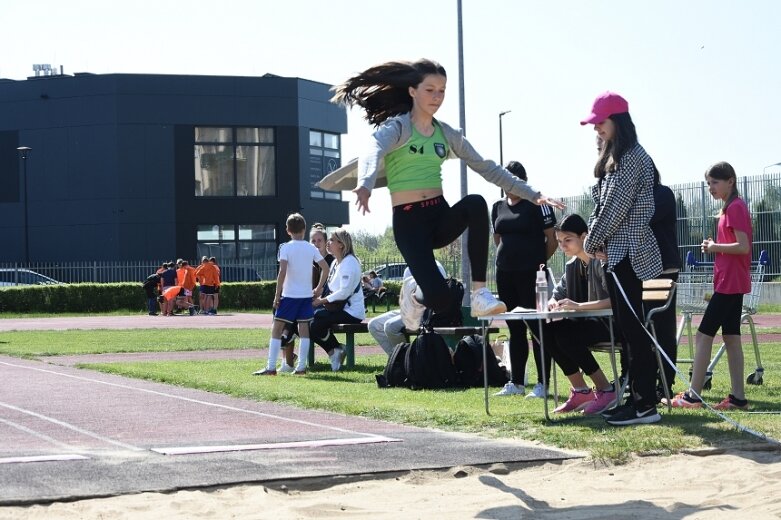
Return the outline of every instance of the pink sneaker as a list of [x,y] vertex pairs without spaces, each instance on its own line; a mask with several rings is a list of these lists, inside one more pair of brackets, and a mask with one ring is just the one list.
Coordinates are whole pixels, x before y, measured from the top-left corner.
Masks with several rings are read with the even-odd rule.
[[719,410],[733,410],[731,409],[748,410],[748,401],[744,399],[743,400],[739,400],[729,393],[728,397],[719,403],[713,406],[714,409]]
[[[669,405],[673,408],[687,408],[698,409],[703,407],[702,401],[695,398],[691,398],[686,392],[680,392],[675,396],[670,399]],[[666,399],[662,399],[662,404],[668,404]]]
[[555,413],[577,412],[582,410],[592,402],[594,398],[593,394],[590,390],[584,391],[577,391],[571,388],[570,396],[567,401],[552,411]]
[[594,398],[585,408],[583,412],[586,415],[593,415],[601,413],[615,403],[616,394],[615,390],[603,391],[595,390],[594,394]]

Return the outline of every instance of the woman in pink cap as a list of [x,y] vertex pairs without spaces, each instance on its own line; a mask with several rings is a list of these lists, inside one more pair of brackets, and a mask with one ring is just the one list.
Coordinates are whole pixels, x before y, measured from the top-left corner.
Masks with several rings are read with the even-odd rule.
[[581,121],[581,125],[592,124],[604,144],[594,169],[594,175],[598,180],[591,193],[596,206],[589,220],[589,233],[584,243],[584,249],[590,256],[597,256],[606,261],[608,287],[613,313],[628,344],[629,369],[632,399],[630,403],[602,412],[609,425],[624,425],[654,423],[661,419],[656,409],[655,372],[656,365],[651,338],[643,326],[642,281],[657,277],[663,270],[658,246],[649,225],[655,209],[653,190],[654,180],[654,168],[652,160],[639,143],[626,100],[614,92],[605,92],[595,99],[590,115]]

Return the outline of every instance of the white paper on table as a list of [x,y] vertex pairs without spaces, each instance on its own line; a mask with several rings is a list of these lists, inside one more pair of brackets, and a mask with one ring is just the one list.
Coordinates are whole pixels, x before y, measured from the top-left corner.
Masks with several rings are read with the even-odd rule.
[[537,312],[537,310],[533,308],[527,308],[519,306],[518,306],[511,310],[512,313],[533,313]]

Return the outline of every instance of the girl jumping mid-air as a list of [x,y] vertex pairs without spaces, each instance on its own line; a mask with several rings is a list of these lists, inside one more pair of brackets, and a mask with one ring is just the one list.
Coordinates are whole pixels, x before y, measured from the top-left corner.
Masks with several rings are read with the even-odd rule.
[[563,204],[543,195],[493,161],[481,158],[461,132],[434,118],[444,100],[447,80],[445,69],[439,63],[424,59],[414,62],[389,62],[367,69],[335,88],[334,102],[364,108],[367,121],[376,126],[369,150],[359,159],[357,176],[356,205],[363,214],[369,211],[369,199],[373,188],[387,185],[391,194],[394,238],[417,283],[417,290],[405,293],[401,306],[405,324],[410,328],[417,328],[425,306],[440,312],[448,307],[450,294],[435,262],[434,251],[451,243],[468,229],[468,252],[472,276],[471,311],[472,316],[484,316],[506,311],[506,305],[495,298],[486,285],[489,233],[488,209],[482,195],[470,194],[451,207],[443,197],[442,163],[449,158],[461,158],[472,169],[508,193],[542,204],[563,208]]

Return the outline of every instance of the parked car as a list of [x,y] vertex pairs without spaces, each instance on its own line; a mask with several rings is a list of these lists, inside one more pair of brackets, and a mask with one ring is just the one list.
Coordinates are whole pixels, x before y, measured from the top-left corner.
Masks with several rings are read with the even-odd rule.
[[14,286],[19,285],[46,285],[59,284],[62,283],[49,277],[28,269],[0,268],[0,287]]
[[404,271],[407,267],[407,263],[389,263],[378,266],[373,269],[380,278],[384,281],[392,280],[395,281],[402,281]]

